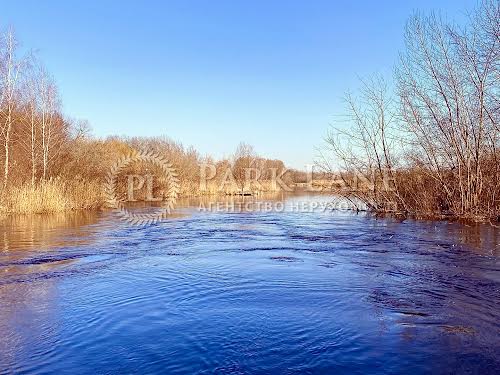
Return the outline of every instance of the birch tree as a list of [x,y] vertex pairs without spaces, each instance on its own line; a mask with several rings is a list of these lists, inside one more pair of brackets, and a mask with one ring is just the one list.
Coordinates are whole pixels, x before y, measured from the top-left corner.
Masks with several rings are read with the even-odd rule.
[[26,153],[28,153],[30,161],[31,177],[31,186],[34,187],[37,175],[37,169],[39,161],[39,144],[38,140],[39,126],[39,112],[38,79],[35,68],[36,62],[35,58],[33,55],[30,60],[31,64],[27,70],[23,84],[23,89],[22,91],[24,95],[23,111],[21,117],[24,126],[23,126],[20,139],[20,143]]
[[9,29],[4,34],[0,36],[0,96],[1,132],[4,155],[3,178],[3,192],[7,188],[9,177],[10,167],[11,139],[14,123],[15,125],[14,113],[16,109],[17,99],[17,86],[20,76],[22,63],[16,57],[16,52],[17,42],[15,38],[13,30]]
[[59,114],[59,109],[60,103],[57,88],[53,79],[42,66],[39,66],[37,73],[37,90],[40,121],[41,155],[42,153],[42,179],[47,180],[49,169],[51,161],[57,156],[57,151],[61,142],[58,126],[57,120],[61,120]]

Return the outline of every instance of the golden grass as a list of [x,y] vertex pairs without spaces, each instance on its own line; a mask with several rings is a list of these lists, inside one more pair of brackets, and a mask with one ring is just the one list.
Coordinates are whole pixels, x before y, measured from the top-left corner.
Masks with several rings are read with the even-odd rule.
[[[200,184],[197,182],[187,183],[181,184],[180,197],[197,197],[206,196],[229,195],[233,195],[241,192],[242,190],[241,186],[233,184],[234,185],[228,184],[222,185],[220,181],[211,180],[207,182],[204,191],[200,190]],[[249,189],[244,189],[256,193],[278,192],[282,189],[278,186],[273,186],[272,182],[268,180],[259,181],[259,185],[252,183]]]
[[[12,187],[5,192],[3,199],[0,200],[0,217],[10,214],[39,214],[54,213],[78,210],[93,209],[98,209],[104,206],[104,198],[102,192],[102,185],[98,180],[90,181],[81,180],[65,181],[59,178],[39,182],[33,188],[29,183],[18,187]],[[234,186],[226,186],[220,190],[220,184],[214,181],[208,181],[206,191],[200,191],[199,184],[182,184],[180,197],[192,197],[226,195],[231,195],[241,191],[241,188]],[[270,181],[261,181],[261,187],[252,186],[252,191],[256,194],[273,191]]]
[[102,188],[97,182],[77,181],[68,181],[64,182],[58,179],[38,183],[33,187],[30,185],[24,185],[20,187],[13,187],[6,193],[4,201],[0,209],[7,213],[28,214],[36,214],[60,212],[73,210],[86,209],[90,209],[100,207],[102,203]]

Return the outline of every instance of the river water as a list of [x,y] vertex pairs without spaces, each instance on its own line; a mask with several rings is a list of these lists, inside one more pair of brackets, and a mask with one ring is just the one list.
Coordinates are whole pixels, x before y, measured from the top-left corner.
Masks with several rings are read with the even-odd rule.
[[278,200],[286,208],[270,210],[209,210],[198,202],[184,202],[171,219],[145,227],[131,226],[119,220],[113,212],[14,217],[0,221],[0,373],[200,373],[205,374],[292,373],[496,373],[500,365],[500,231],[488,225],[468,226],[456,223],[383,219],[341,210],[297,210],[297,202],[331,199],[323,197],[286,197]]

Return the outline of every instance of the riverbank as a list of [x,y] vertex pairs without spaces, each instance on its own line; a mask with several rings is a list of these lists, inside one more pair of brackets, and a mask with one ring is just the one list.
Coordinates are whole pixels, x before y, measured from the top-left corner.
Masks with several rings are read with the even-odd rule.
[[41,182],[33,186],[29,185],[25,185],[11,188],[5,193],[0,206],[0,212],[5,215],[12,214],[37,214],[52,213],[79,210],[99,209],[103,204],[102,194],[100,185],[94,181],[78,181],[72,182],[55,179],[50,181]]
[[[27,185],[12,188],[3,194],[0,206],[0,217],[16,214],[44,214],[68,212],[82,210],[101,210],[107,207],[106,199],[103,190],[103,184],[99,181],[86,181],[82,180],[70,181],[63,181],[59,178],[47,181],[42,181],[33,186]],[[206,189],[202,191],[196,186],[189,185],[181,186],[179,198],[192,198],[208,196],[214,197],[223,196],[258,195],[274,191],[270,181],[261,181],[259,188],[255,188],[250,191],[244,191],[236,187],[222,189],[215,183],[206,183]]]
[[455,222],[466,225],[473,224],[489,224],[500,229],[500,217],[474,216],[464,215],[462,216],[451,213],[410,213],[387,211],[379,210],[377,211],[368,211],[373,213],[374,216],[381,218],[394,218],[402,220],[410,219],[420,221],[442,221]]
[[[54,179],[45,182],[41,182],[33,187],[28,185],[12,189],[4,196],[0,205],[0,218],[13,215],[53,214],[80,211],[98,211],[106,209],[107,205],[102,186],[99,181],[80,181],[64,182],[58,179]],[[486,223],[496,227],[500,227],[500,217],[474,216],[462,216],[447,212],[407,212],[376,209],[368,207],[361,210],[355,206],[345,208],[343,204],[341,208],[333,206],[329,209],[336,209],[366,212],[376,217],[381,218],[389,217],[401,220],[441,221],[458,222],[466,225],[471,224]],[[191,186],[182,188],[178,199],[211,197],[215,198],[243,196],[241,189],[230,189],[220,190],[214,183],[208,183],[204,192]],[[277,193],[267,181],[263,181],[259,189],[252,190],[252,196],[257,197],[271,193]],[[341,194],[324,191],[320,194],[328,194],[334,197],[345,199]]]

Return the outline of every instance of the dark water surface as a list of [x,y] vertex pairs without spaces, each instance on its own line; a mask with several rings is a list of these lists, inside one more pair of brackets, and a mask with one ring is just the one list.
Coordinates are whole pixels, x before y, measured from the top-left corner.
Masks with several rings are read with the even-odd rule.
[[[466,226],[455,223],[403,221],[373,218],[348,212],[211,212],[199,212],[195,207],[182,207],[180,216],[146,228],[129,227],[110,213],[93,213],[53,216],[16,217],[0,221],[0,373],[214,373],[221,374],[268,373],[497,373],[500,366],[500,231],[490,226]],[[292,198],[288,206],[301,198]]]

